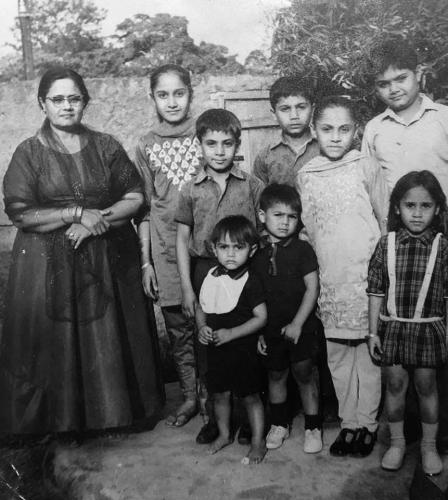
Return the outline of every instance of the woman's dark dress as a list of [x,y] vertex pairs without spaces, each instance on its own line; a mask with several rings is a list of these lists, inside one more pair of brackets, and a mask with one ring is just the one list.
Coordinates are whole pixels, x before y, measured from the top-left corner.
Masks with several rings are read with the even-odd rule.
[[[164,399],[163,385],[160,376],[157,336],[152,314],[147,308],[141,285],[138,240],[130,222],[118,228],[112,228],[103,235],[85,240],[77,251],[73,250],[63,228],[45,234],[19,230],[14,243],[5,307],[5,318],[0,348],[0,433],[38,433],[110,428],[131,424],[136,418],[152,416],[159,411]],[[141,192],[139,176],[120,144],[108,135],[86,130],[86,143],[78,154],[62,153],[47,145],[39,134],[23,142],[15,152],[4,179],[5,210],[13,220],[20,215],[16,203],[24,204],[26,209],[80,205],[86,208],[102,209],[110,206],[128,192]]]

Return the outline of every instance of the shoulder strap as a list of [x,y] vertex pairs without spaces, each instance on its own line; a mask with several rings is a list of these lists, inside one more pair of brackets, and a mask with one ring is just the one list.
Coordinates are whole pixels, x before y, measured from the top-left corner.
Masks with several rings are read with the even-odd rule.
[[387,310],[390,316],[397,317],[396,304],[395,298],[396,284],[396,275],[395,262],[396,258],[395,251],[395,240],[396,232],[389,232],[388,235],[387,260],[388,271],[389,281],[389,286],[387,304]]
[[423,308],[427,295],[435,264],[439,243],[442,233],[438,233],[434,239],[432,246],[430,255],[426,269],[425,274],[419,294],[414,315],[414,319],[421,318]]

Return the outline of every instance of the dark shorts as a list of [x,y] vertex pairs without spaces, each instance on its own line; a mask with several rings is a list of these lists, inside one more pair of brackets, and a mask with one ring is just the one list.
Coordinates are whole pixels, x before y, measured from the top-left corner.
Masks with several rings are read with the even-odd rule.
[[312,331],[302,333],[297,344],[285,339],[282,335],[269,336],[265,337],[267,348],[267,356],[264,357],[264,364],[268,370],[277,371],[282,371],[288,369],[291,364],[309,359],[315,360],[319,351],[319,337],[317,331]]
[[230,391],[239,397],[244,397],[252,394],[259,393],[262,389],[262,369],[256,351],[256,343],[250,343],[250,345],[226,345],[219,347],[207,347],[207,362],[206,383],[208,392],[212,394]]

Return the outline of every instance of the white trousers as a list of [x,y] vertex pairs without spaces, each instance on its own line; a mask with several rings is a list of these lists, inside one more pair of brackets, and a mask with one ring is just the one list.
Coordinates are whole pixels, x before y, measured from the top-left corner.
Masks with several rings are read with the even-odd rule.
[[342,420],[341,428],[355,429],[365,427],[371,432],[377,431],[378,423],[376,419],[379,407],[381,395],[381,368],[373,363],[369,354],[367,343],[364,342],[355,347],[346,345],[331,341],[327,341],[328,364],[332,377],[339,406],[339,416]]

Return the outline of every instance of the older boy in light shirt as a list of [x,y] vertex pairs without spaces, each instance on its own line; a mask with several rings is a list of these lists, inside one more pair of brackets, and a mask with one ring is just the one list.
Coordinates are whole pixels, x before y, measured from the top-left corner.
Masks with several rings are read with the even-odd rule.
[[374,83],[377,96],[388,106],[385,111],[368,122],[366,126],[362,144],[362,151],[376,157],[383,168],[390,191],[394,186],[397,180],[410,171],[427,169],[436,175],[446,195],[448,195],[448,107],[435,102],[420,92],[421,70],[417,68],[417,56],[414,50],[402,42],[395,40],[388,40],[374,47],[371,53],[370,61],[374,75]]

